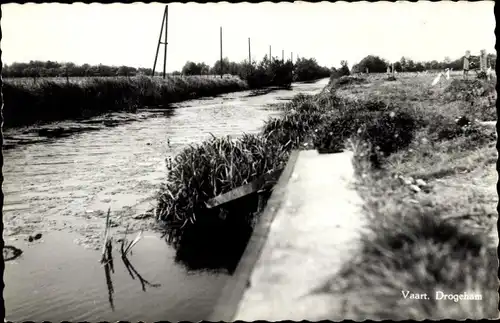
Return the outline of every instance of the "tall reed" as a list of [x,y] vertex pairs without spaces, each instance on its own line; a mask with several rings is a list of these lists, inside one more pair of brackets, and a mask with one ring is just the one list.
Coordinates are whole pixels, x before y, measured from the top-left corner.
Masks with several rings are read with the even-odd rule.
[[166,79],[139,76],[135,77],[118,77],[84,78],[69,81],[41,80],[35,82],[29,79],[19,80],[6,79],[3,86],[4,104],[4,127],[11,127],[31,125],[40,122],[49,122],[67,119],[82,118],[113,111],[134,111],[138,108],[146,106],[162,106],[168,109],[168,104],[204,96],[211,96],[248,89],[246,83],[237,77],[215,78],[193,77],[170,77]]

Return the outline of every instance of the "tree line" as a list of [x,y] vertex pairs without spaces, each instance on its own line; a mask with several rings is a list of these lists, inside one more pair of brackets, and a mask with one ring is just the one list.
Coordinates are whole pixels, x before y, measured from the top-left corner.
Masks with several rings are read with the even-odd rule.
[[41,61],[31,61],[28,63],[19,63],[15,62],[10,65],[4,64],[2,71],[3,77],[77,77],[118,76],[131,76],[139,74],[150,75],[152,74],[152,69],[148,68],[137,68],[126,66],[110,66],[102,64],[96,65],[91,65],[87,64],[79,65],[72,63],[62,63],[50,61],[43,62]]
[[[204,63],[186,62],[181,71],[174,71],[171,75],[183,75],[187,76],[229,74],[238,76],[242,79],[247,81],[250,87],[275,86],[288,86],[294,81],[310,81],[329,76],[336,69],[320,66],[314,58],[300,58],[294,62],[281,60],[276,57],[270,58],[266,55],[260,62],[252,61],[233,62],[226,59],[216,61],[214,65],[210,66]],[[147,75],[152,75],[152,69],[146,68],[137,68],[126,66],[91,65],[87,64],[79,65],[72,63],[62,63],[50,61],[45,62],[39,61],[31,61],[27,63],[15,63],[3,66],[2,75],[7,78],[22,77],[99,77]],[[154,75],[161,75],[159,71]]]
[[211,67],[204,63],[197,63],[189,61],[183,67],[180,74],[187,75],[226,74],[237,75],[246,80],[252,74],[260,74],[272,71],[277,71],[282,68],[288,68],[292,75],[293,81],[308,81],[330,76],[332,69],[320,66],[314,58],[301,58],[292,63],[290,60],[284,61],[276,57],[269,58],[266,54],[260,62],[253,61],[250,63],[246,60],[239,62],[234,62],[230,61],[226,58],[222,60],[222,67],[219,59],[216,63]]
[[[369,55],[356,64],[352,66],[352,71],[355,73],[365,72],[368,67],[368,72],[379,73],[387,72],[387,67],[391,67],[394,62],[394,69],[399,72],[421,72],[427,70],[442,70],[448,68],[455,70],[461,70],[463,67],[463,57],[453,60],[446,56],[442,61],[433,60],[431,61],[415,61],[407,57],[402,57],[399,61],[393,62],[389,62],[389,61],[374,55]],[[496,67],[496,55],[491,53],[487,55],[487,59],[490,65],[493,69]],[[472,61],[475,66],[479,67],[479,56],[473,56]]]

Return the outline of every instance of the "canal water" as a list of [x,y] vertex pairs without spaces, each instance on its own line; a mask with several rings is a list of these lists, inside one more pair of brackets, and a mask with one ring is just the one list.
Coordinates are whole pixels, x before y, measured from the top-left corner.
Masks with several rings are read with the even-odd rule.
[[[30,144],[18,145],[4,151],[4,243],[24,251],[16,260],[6,262],[4,278],[5,284],[4,295],[7,319],[13,321],[99,321],[105,320],[150,321],[199,321],[208,317],[228,276],[225,272],[195,271],[175,262],[175,252],[154,229],[154,219],[135,219],[154,206],[154,196],[166,173],[165,159],[169,156],[173,157],[187,145],[197,143],[211,136],[239,136],[243,133],[254,133],[259,131],[268,117],[280,114],[269,106],[288,100],[298,93],[311,94],[320,92],[327,83],[327,79],[312,83],[294,83],[291,90],[278,90],[260,95],[247,91],[179,103],[172,112],[150,110],[124,116],[128,121],[113,127],[104,127],[99,130],[87,131],[60,138],[37,138]],[[114,228],[111,234],[122,238],[126,226],[133,236],[140,230],[144,230],[144,237],[134,248],[129,258],[132,269],[122,261],[115,249],[114,270],[106,280],[105,268],[99,263],[106,213],[109,208]],[[30,131],[26,129],[9,129],[4,135],[10,138],[21,137]],[[41,239],[30,242],[26,238],[37,233],[43,234]],[[57,127],[72,127],[74,123],[60,122]]]

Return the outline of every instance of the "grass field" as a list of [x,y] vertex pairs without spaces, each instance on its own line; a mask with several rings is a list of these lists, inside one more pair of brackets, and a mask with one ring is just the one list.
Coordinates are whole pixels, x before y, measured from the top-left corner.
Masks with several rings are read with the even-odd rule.
[[[195,147],[189,147],[177,157],[175,165],[159,195],[157,214],[181,250],[186,236],[202,236],[205,250],[210,249],[208,242],[220,236],[220,243],[212,248],[231,248],[237,226],[229,221],[236,219],[240,228],[251,225],[258,217],[251,205],[239,205],[217,212],[207,210],[203,204],[210,198],[251,181],[269,171],[282,167],[292,149],[316,149],[328,153],[351,149],[355,150],[358,188],[366,204],[366,216],[370,219],[361,254],[345,267],[337,277],[324,285],[323,292],[336,293],[345,298],[345,312],[339,316],[358,320],[371,319],[475,318],[496,316],[498,282],[496,278],[497,260],[496,204],[497,200],[495,163],[497,159],[495,129],[480,122],[496,120],[496,81],[476,80],[463,81],[459,75],[431,87],[434,75],[416,75],[397,76],[395,81],[388,81],[385,73],[366,77],[344,77],[333,80],[321,94],[314,96],[300,95],[282,106],[282,117],[269,120],[260,135],[247,136],[237,140],[215,138]],[[437,290],[446,293],[480,293],[483,299],[462,301],[404,299],[402,291],[426,293],[432,298]],[[332,318],[338,318],[340,313],[332,313]]]
[[32,79],[28,78],[4,79],[3,87],[4,109],[4,127],[23,126],[67,119],[82,118],[113,111],[135,111],[138,107],[151,106],[162,106],[168,109],[168,104],[190,99],[206,96],[211,96],[248,89],[247,83],[238,78],[226,76],[222,78],[193,76],[189,77],[169,76],[164,80],[159,77],[152,78],[143,76],[135,77],[117,77],[65,78]]

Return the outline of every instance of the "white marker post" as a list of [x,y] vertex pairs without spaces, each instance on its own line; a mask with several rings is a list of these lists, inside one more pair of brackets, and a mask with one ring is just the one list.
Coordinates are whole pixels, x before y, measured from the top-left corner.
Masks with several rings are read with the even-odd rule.
[[435,86],[438,82],[439,84],[440,78],[441,80],[442,73],[439,73],[435,79],[433,80],[432,85],[433,86]]

